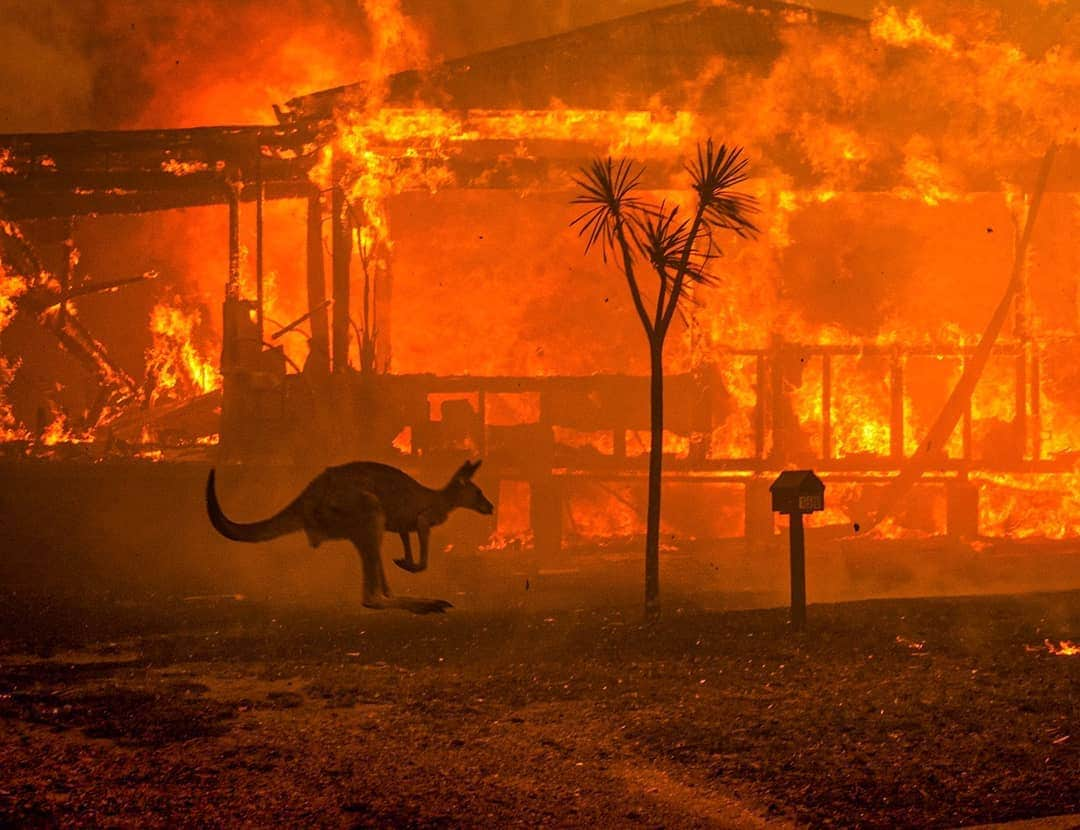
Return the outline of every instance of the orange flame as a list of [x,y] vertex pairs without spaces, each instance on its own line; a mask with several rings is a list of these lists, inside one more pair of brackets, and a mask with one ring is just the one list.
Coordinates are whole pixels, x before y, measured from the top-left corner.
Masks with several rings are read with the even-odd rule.
[[1045,639],[1044,644],[1050,653],[1057,656],[1073,656],[1080,655],[1080,645],[1068,640],[1060,640],[1056,645],[1049,639]]
[[77,431],[69,425],[67,417],[62,411],[54,410],[52,422],[45,428],[40,437],[41,444],[48,447],[54,447],[59,444],[73,444],[86,443],[92,440],[92,434],[85,432]]
[[150,324],[153,342],[146,355],[147,373],[152,380],[151,403],[161,398],[180,398],[212,391],[220,386],[221,378],[215,364],[200,351],[194,340],[202,318],[198,309],[184,309],[182,299],[174,296],[172,304],[164,301],[157,303],[151,311]]
[[910,11],[904,16],[893,5],[883,9],[879,9],[871,23],[871,35],[891,45],[902,47],[915,46],[926,46],[950,52],[956,48],[955,39],[950,35],[942,35],[934,32],[916,11]]

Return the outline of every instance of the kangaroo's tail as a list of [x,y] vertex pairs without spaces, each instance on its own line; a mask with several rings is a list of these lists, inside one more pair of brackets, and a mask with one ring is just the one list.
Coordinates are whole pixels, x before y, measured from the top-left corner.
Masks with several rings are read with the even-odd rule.
[[268,519],[251,523],[238,523],[231,520],[223,513],[217,498],[215,488],[215,471],[211,469],[206,486],[206,501],[208,516],[214,528],[225,537],[234,541],[251,542],[267,541],[303,528],[302,519],[295,507],[295,501]]

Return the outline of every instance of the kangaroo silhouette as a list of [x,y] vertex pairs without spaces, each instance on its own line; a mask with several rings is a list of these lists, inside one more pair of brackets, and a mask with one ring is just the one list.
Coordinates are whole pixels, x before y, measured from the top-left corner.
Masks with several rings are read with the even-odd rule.
[[[261,543],[303,529],[313,548],[328,540],[350,540],[356,547],[363,565],[363,606],[375,609],[398,608],[420,614],[445,612],[452,605],[447,600],[394,596],[390,591],[382,565],[381,548],[384,532],[399,533],[405,556],[394,561],[400,568],[415,573],[427,569],[431,528],[444,523],[453,509],[464,508],[489,516],[495,508],[471,479],[482,462],[465,462],[442,489],[430,489],[395,467],[373,462],[356,462],[328,468],[311,481],[293,501],[270,518],[250,523],[235,523],[225,515],[217,499],[214,469],[209,474],[206,489],[207,512],[214,528],[229,540]],[[418,564],[413,558],[409,533],[417,533],[421,552]]]

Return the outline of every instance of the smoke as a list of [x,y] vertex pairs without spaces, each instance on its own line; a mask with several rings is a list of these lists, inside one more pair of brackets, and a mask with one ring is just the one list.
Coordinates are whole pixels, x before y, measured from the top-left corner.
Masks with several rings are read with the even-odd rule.
[[[666,0],[286,0],[270,4],[253,0],[196,0],[184,3],[161,0],[133,3],[117,0],[0,0],[0,131],[14,132],[135,127],[171,127],[218,123],[269,123],[273,118],[271,105],[299,94],[364,79],[372,64],[402,68],[550,35],[603,20],[667,5]],[[1044,0],[981,0],[963,3],[896,3],[902,17],[913,8],[933,27],[978,38],[991,28],[1000,29],[1032,56],[1080,37],[1080,22],[1073,3]],[[869,18],[878,4],[873,0],[820,0],[807,5]],[[394,19],[412,21],[402,37]]]
[[115,0],[41,0],[28,9],[18,0],[0,0],[0,13],[6,24],[0,32],[0,77],[8,79],[0,92],[0,129],[11,131],[177,127],[219,123],[272,123],[272,104],[302,93],[357,80],[363,56],[371,52],[363,13],[356,5],[335,0],[286,0],[272,4],[246,0],[227,3],[213,0],[179,3],[156,0],[138,4]]
[[375,69],[405,70],[445,56],[451,57],[533,38],[661,4],[647,0],[621,0],[607,4],[525,0],[521,2],[358,0],[283,0],[270,4],[255,0],[197,0],[193,2],[105,0],[0,0],[0,132],[24,132],[98,129],[180,127],[207,124],[272,123],[272,105],[301,94],[369,78]]
[[43,131],[93,127],[92,110],[93,88],[97,62],[88,41],[90,29],[87,25],[93,4],[90,0],[43,0],[32,5],[16,0],[0,0],[0,64],[0,131]]

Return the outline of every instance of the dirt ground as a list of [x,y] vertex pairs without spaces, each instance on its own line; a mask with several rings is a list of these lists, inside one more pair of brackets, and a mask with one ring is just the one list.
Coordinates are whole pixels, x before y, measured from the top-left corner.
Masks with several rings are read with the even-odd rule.
[[1080,656],[1053,655],[1045,642],[1080,641],[1080,592],[961,598],[897,599],[811,606],[809,633],[791,634],[784,610],[713,611],[669,599],[661,622],[646,627],[637,603],[620,606],[465,610],[424,618],[341,605],[256,602],[228,597],[62,597],[7,590],[0,609],[0,825],[441,827],[552,826],[742,827],[781,826],[947,827],[1080,812]]

